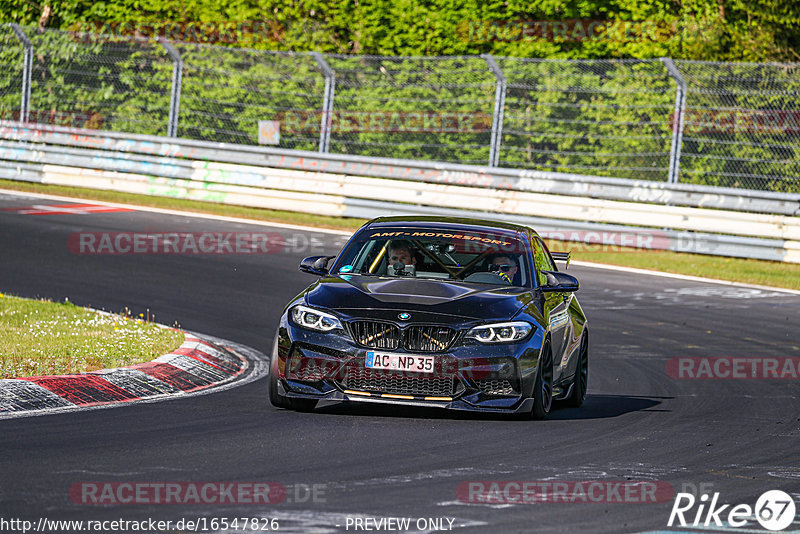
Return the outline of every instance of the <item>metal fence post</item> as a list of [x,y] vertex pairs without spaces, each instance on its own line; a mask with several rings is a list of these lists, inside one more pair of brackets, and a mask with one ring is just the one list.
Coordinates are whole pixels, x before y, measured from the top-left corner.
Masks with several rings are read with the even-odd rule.
[[323,100],[319,148],[319,152],[325,153],[329,152],[333,113],[333,108],[335,89],[335,74],[320,52],[313,52],[311,53],[323,74],[325,81]]
[[173,62],[172,87],[171,86],[170,106],[168,122],[168,131],[167,135],[170,137],[177,137],[181,91],[183,63],[179,51],[169,42],[163,38],[159,38],[158,40],[171,58]]
[[496,86],[490,146],[489,167],[497,167],[499,163],[499,152],[502,140],[502,133],[507,83],[505,76],[493,56],[489,54],[482,54],[481,56],[486,62],[490,70],[496,78]]
[[31,43],[22,29],[17,23],[11,23],[10,26],[18,39],[24,48],[24,63],[22,83],[22,88],[20,112],[20,123],[27,123],[29,118],[30,98],[31,90],[32,70],[33,48]]
[[676,83],[676,96],[674,114],[672,124],[672,140],[670,154],[668,181],[670,183],[677,183],[679,180],[681,149],[684,126],[687,86],[680,72],[672,59],[665,57],[659,58],[667,69],[669,75],[673,78]]

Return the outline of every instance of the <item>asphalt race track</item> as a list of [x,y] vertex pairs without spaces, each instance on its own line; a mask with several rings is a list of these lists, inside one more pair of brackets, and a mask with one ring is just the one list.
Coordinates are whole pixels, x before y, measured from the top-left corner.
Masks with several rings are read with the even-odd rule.
[[[719,494],[719,503],[753,505],[765,490],[781,489],[800,501],[800,406],[797,379],[678,379],[667,373],[667,361],[679,357],[800,358],[800,295],[571,266],[583,286],[578,295],[589,318],[591,337],[589,395],[583,409],[557,408],[546,421],[525,421],[386,407],[324,408],[308,414],[275,409],[268,403],[266,378],[218,393],[163,402],[0,421],[0,517],[6,519],[142,520],[147,519],[277,518],[280,532],[356,532],[356,517],[372,528],[383,518],[410,518],[431,532],[442,518],[441,526],[471,532],[645,532],[671,530],[667,525],[676,492]],[[46,297],[118,312],[127,306],[137,314],[148,309],[161,322],[236,341],[269,354],[282,306],[314,279],[296,269],[303,256],[337,252],[340,236],[145,212],[23,214],[14,208],[65,203],[0,193],[0,291],[27,297]],[[288,488],[286,501],[268,504],[131,504],[89,505],[70,498],[70,488],[83,482],[208,482],[276,482]],[[271,254],[77,254],[68,247],[80,232],[238,232],[278,232],[289,242]],[[672,490],[658,502],[635,502],[634,498],[541,503],[471,502],[458,492],[460,485],[477,481],[655,482]],[[767,532],[752,520],[748,531]],[[738,532],[743,528],[712,528],[706,530]],[[786,530],[800,531],[800,519]]]

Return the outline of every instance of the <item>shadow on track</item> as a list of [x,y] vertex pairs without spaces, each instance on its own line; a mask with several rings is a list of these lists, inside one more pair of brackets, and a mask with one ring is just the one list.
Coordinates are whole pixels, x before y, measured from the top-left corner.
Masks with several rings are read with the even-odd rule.
[[550,413],[547,419],[556,420],[578,420],[611,418],[638,411],[649,411],[654,412],[669,411],[654,409],[664,400],[672,399],[672,397],[633,396],[617,395],[593,395],[589,394],[581,408],[568,408],[561,405],[557,400],[554,404],[554,408]]
[[[444,409],[382,404],[350,403],[318,407],[313,413],[321,415],[369,416],[374,417],[463,420],[505,420],[524,419],[519,416],[506,414],[452,411]],[[566,408],[556,402],[547,419],[553,421],[599,419],[611,418],[638,411],[663,411],[653,409],[664,400],[672,397],[654,397],[611,395],[588,395],[582,408]]]

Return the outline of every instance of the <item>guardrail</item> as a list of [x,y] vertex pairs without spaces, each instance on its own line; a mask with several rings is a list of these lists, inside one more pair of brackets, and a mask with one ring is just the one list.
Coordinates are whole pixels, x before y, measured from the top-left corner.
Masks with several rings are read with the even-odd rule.
[[308,152],[37,125],[0,121],[0,178],[95,188],[320,214],[367,218],[396,212],[458,216],[488,216],[530,224],[545,236],[589,243],[611,244],[800,263],[800,195],[690,185],[612,179],[579,175]]

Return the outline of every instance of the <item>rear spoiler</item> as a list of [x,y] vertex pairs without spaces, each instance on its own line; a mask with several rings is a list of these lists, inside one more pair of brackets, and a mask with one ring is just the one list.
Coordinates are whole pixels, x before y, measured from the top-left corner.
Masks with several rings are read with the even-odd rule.
[[557,261],[566,262],[565,268],[568,268],[570,261],[570,252],[551,252],[551,257],[552,255],[553,260]]

